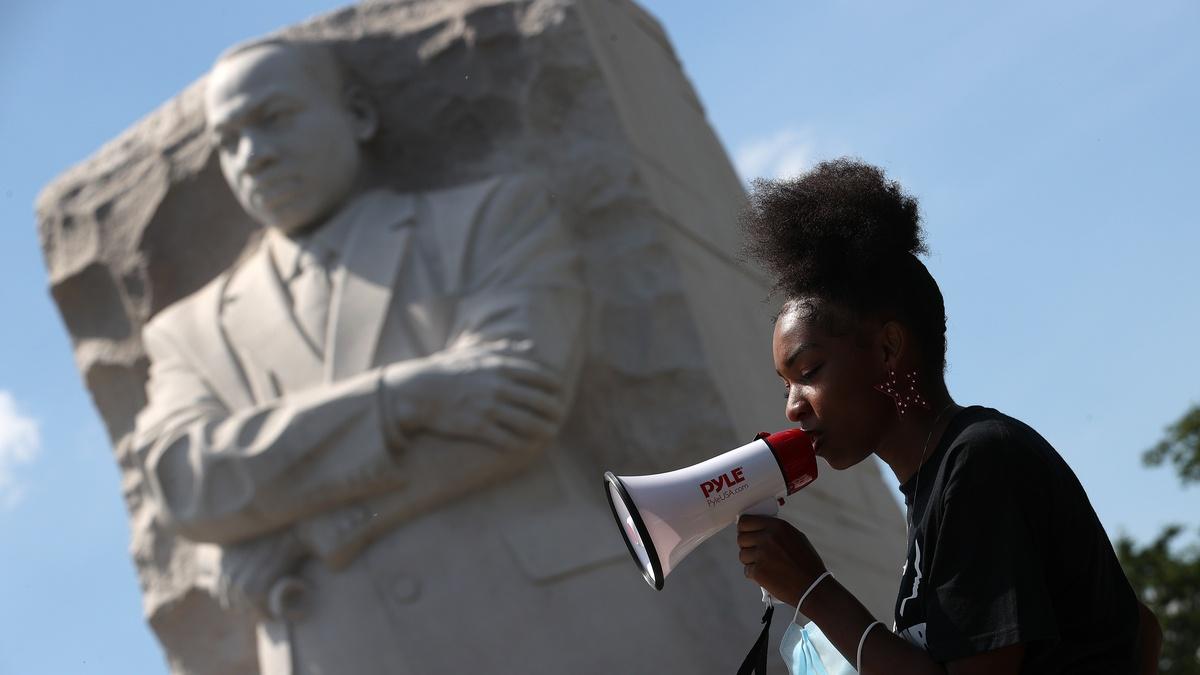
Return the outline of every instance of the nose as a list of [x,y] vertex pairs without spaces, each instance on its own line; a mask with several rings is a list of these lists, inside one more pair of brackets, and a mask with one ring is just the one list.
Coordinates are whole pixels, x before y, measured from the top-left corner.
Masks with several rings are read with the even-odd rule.
[[801,387],[794,386],[789,389],[789,391],[785,407],[785,416],[790,422],[797,423],[810,411],[807,401],[802,394]]
[[238,163],[243,173],[252,175],[257,173],[269,166],[275,161],[276,155],[273,145],[267,140],[263,134],[248,129],[243,135],[238,150]]

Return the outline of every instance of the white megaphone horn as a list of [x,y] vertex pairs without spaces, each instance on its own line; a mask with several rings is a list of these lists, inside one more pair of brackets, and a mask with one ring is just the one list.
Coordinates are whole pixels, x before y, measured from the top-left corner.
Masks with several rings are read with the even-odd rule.
[[617,476],[610,472],[605,473],[606,492],[612,511],[630,552],[648,584],[658,590],[662,589],[667,575],[697,546],[745,513],[775,515],[783,497],[799,491],[817,478],[817,464],[810,437],[797,428],[772,434],[761,433],[750,443],[694,465],[665,473],[640,476]]

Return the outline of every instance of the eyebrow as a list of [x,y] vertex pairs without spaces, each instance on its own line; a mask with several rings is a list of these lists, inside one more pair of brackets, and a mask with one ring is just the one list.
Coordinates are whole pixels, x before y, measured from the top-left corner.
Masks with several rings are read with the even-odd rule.
[[791,367],[795,360],[804,352],[811,349],[819,347],[819,345],[815,343],[802,343],[790,352],[784,361],[784,367]]
[[246,119],[253,116],[263,109],[282,101],[286,103],[289,99],[285,92],[275,91],[268,91],[266,94],[237,106],[219,123],[210,127],[211,132],[219,134],[230,127],[239,125]]

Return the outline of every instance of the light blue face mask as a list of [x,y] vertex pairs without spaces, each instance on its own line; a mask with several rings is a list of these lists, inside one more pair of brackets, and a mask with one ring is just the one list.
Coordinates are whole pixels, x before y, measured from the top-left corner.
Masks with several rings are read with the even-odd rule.
[[780,645],[781,656],[792,675],[856,675],[857,671],[853,667],[838,651],[814,622],[801,627],[793,620],[783,634]]

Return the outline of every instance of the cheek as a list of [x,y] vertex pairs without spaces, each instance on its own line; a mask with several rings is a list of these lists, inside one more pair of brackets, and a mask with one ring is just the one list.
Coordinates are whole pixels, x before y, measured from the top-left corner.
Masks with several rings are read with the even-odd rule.
[[304,156],[296,159],[303,165],[302,170],[306,180],[312,191],[311,197],[319,198],[342,194],[352,183],[357,174],[358,162],[358,147],[352,140],[344,138],[336,138],[330,132],[321,144],[306,147]]
[[829,415],[841,418],[855,418],[860,416],[864,406],[868,404],[874,393],[871,387],[856,370],[842,370],[829,373],[818,397]]
[[847,373],[820,397],[818,415],[824,416],[832,427],[836,429],[841,440],[837,445],[845,452],[854,453],[873,451],[889,414],[895,414],[889,399],[874,389],[873,384],[861,373]]
[[304,144],[302,152],[306,157],[323,159],[326,164],[342,161],[346,156],[356,148],[357,142],[350,119],[334,110],[313,110],[296,118],[288,131],[296,144]]
[[357,143],[341,134],[342,129],[313,125],[307,128],[298,126],[294,131],[295,135],[307,133],[311,135],[292,144],[287,162],[288,173],[300,182],[303,188],[296,202],[305,204],[306,209],[322,209],[343,199],[353,184],[358,172],[359,158]]

